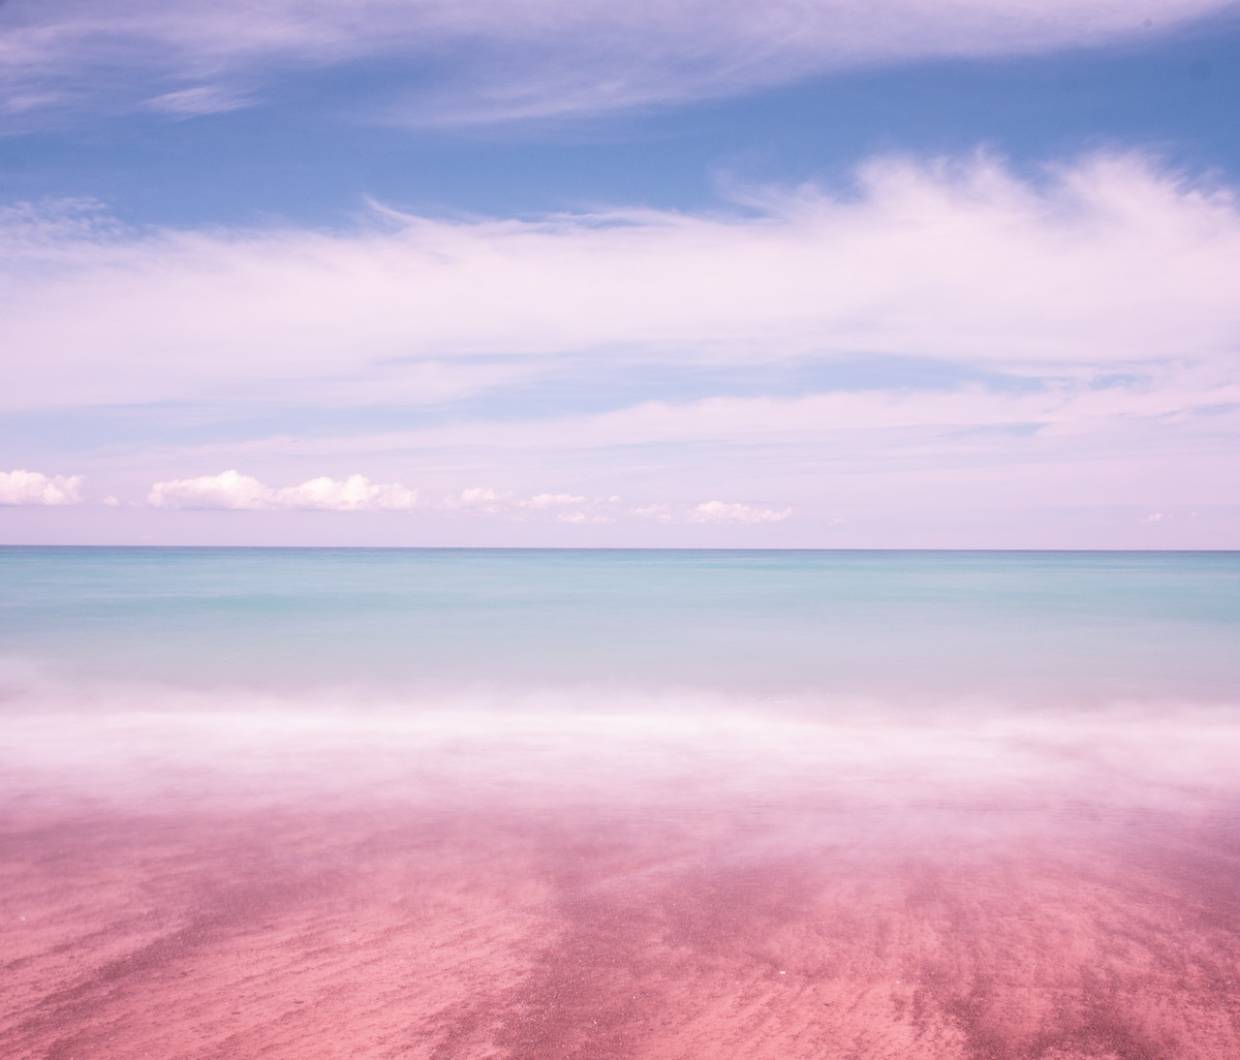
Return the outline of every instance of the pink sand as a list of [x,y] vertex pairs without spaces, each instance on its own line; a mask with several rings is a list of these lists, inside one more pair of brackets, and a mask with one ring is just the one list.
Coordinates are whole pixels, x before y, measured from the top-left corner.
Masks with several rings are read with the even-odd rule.
[[497,1060],[729,1058],[977,1058],[1218,1059],[1240,1057],[1240,840],[1233,793],[1227,786],[1182,792],[1164,779],[1160,799],[1106,799],[1077,772],[1069,789],[958,780],[958,764],[909,781],[824,768],[820,784],[810,761],[738,784],[687,757],[661,774],[564,780],[572,746],[558,748],[541,785],[526,753],[511,760],[478,735],[437,745],[433,756],[278,743],[265,766],[236,753],[210,770],[153,743],[105,772],[9,756],[0,772],[2,790],[0,1055],[10,1060],[493,1058]]

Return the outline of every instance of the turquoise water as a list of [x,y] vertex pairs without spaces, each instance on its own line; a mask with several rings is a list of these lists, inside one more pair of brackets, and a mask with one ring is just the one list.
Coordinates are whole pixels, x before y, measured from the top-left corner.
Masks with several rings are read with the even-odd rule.
[[1068,705],[1139,699],[1231,703],[1240,689],[1240,553],[851,552],[4,548],[0,550],[0,655],[10,675],[38,672],[64,679],[154,682],[204,689],[357,687],[413,696],[450,688],[712,689],[729,693],[787,693],[829,701],[854,697],[930,702],[979,699]]

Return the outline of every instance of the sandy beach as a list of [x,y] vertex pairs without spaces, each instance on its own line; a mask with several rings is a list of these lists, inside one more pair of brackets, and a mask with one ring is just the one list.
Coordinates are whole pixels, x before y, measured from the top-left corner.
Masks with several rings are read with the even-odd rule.
[[5,917],[0,1037],[5,1057],[56,1060],[215,1058],[582,1058],[1038,1058],[1048,1060],[1235,1057],[1240,1046],[1240,847],[1234,799],[1215,760],[1196,759],[1203,784],[1164,774],[1133,786],[1080,740],[1031,745],[1026,736],[990,740],[993,765],[944,736],[916,769],[861,759],[843,733],[754,750],[743,726],[694,753],[685,735],[629,724],[582,742],[592,723],[548,741],[537,726],[488,738],[485,725],[431,735],[295,726],[207,738],[215,722],[94,733],[91,760],[113,762],[109,776],[65,765],[74,741],[22,733],[23,755],[6,755],[0,891]]

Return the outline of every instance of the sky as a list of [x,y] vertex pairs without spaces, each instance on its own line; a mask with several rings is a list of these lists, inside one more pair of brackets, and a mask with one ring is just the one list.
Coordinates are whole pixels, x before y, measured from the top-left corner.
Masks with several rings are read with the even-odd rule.
[[1215,0],[713,0],[351,0],[114,0],[6,0],[0,17],[0,543],[901,548],[1240,548],[1240,4]]

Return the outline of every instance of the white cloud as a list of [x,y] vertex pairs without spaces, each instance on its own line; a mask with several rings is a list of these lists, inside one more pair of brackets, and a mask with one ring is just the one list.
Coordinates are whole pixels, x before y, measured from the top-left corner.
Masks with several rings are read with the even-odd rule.
[[639,505],[629,509],[628,514],[640,519],[647,519],[663,523],[670,523],[674,521],[674,515],[670,506],[662,503]]
[[490,488],[480,487],[472,487],[444,496],[439,503],[439,507],[448,510],[462,510],[478,511],[487,514],[500,514],[511,509],[512,505],[511,498]]
[[366,477],[355,474],[343,480],[319,477],[296,486],[280,489],[275,496],[276,507],[344,511],[379,510],[390,511],[408,511],[416,505],[417,493],[397,483],[379,484],[370,482]]
[[695,505],[688,515],[689,521],[701,523],[730,523],[753,525],[783,522],[792,516],[791,508],[776,509],[752,506],[743,503],[712,500]]
[[[147,504],[156,508],[256,510],[405,511],[416,506],[418,494],[397,484],[377,484],[358,474],[342,480],[320,477],[295,486],[274,489],[257,479],[232,470],[220,474],[157,482],[148,493]],[[443,495],[429,506],[440,511],[524,519],[533,513],[567,525],[604,525],[616,522],[618,497],[589,498],[567,493],[540,493],[524,498],[487,488],[475,487]],[[762,524],[780,522],[791,516],[791,509],[777,510],[733,502],[709,501],[680,507],[679,512],[670,505],[656,504],[629,509],[626,514],[663,522]]]
[[0,505],[11,506],[63,506],[81,503],[82,476],[49,476],[42,473],[19,469],[9,471],[0,471]]
[[[590,499],[584,496],[562,492],[541,492],[526,497],[489,488],[476,487],[446,494],[437,506],[446,510],[466,510],[480,512],[484,514],[522,517],[529,513],[554,512],[563,508],[591,504]],[[586,519],[567,519],[557,516],[562,521],[586,521]],[[600,504],[608,504],[607,499],[596,502]]]
[[577,525],[602,525],[614,522],[613,516],[582,511],[575,511],[557,514],[556,520],[561,523]]
[[402,58],[409,75],[390,74],[386,112],[392,121],[435,124],[551,117],[733,94],[826,71],[925,58],[1017,54],[1130,39],[1229,8],[1228,0],[950,0],[768,0],[760,5],[741,0],[643,0],[619,5],[611,0],[293,0],[222,0],[208,5],[190,0],[136,0],[104,7],[90,0],[10,1],[6,45],[0,53],[0,77],[24,95],[58,89],[88,106],[102,97],[116,107],[155,81],[232,77],[250,83],[287,77],[299,70],[374,57],[397,71]]
[[192,478],[158,482],[152,486],[147,498],[148,505],[160,508],[192,508],[246,510],[255,510],[271,506],[272,490],[255,478],[243,475],[233,469],[216,475],[205,475]]
[[535,510],[558,508],[583,504],[587,501],[586,497],[565,493],[540,493],[517,502],[522,507]]
[[714,523],[730,523],[750,526],[783,522],[793,515],[792,508],[770,508],[739,502],[724,502],[717,499],[682,506],[665,503],[656,503],[637,506],[629,509],[628,514],[635,518],[664,524],[683,523],[709,524]]
[[[1233,190],[1193,184],[1137,158],[1094,158],[1026,180],[984,156],[957,164],[881,160],[861,168],[855,189],[769,192],[731,216],[646,211],[554,216],[532,221],[446,221],[386,213],[358,231],[338,235],[298,230],[125,232],[94,213],[10,211],[1,223],[0,347],[16,351],[3,401],[9,408],[213,398],[251,392],[335,401],[341,378],[356,380],[350,400],[406,400],[424,384],[401,374],[427,362],[492,374],[496,362],[550,371],[604,356],[650,361],[735,363],[865,353],[1050,371],[1136,367],[1158,361],[1231,366],[1240,343],[1240,304],[1233,277],[1240,254],[1240,215]],[[503,385],[504,377],[488,374],[467,386]]]
[[416,505],[417,492],[395,483],[373,483],[365,476],[353,475],[341,480],[319,477],[291,487],[272,488],[253,477],[229,469],[221,474],[158,482],[152,486],[146,501],[152,507],[243,510],[284,509],[336,511],[408,511]]

